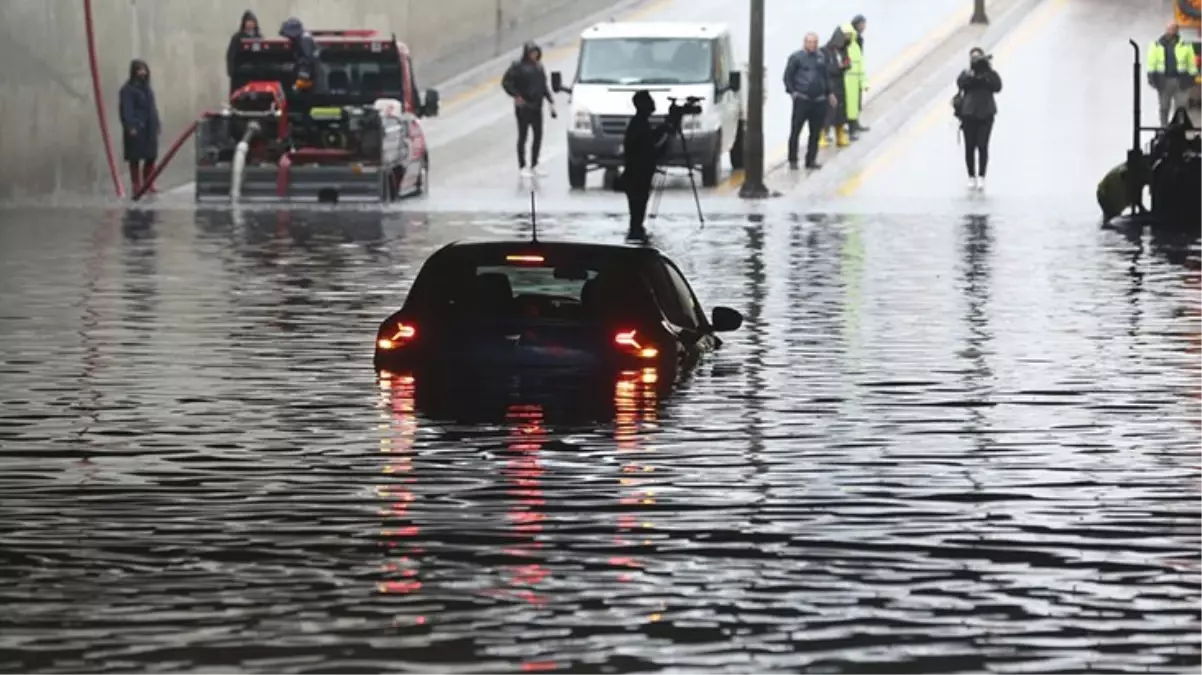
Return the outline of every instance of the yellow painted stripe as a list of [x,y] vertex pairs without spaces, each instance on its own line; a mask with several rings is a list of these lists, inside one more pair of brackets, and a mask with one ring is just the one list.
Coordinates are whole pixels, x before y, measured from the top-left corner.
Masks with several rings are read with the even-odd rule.
[[[940,120],[945,119],[950,113],[947,102],[955,88],[953,84],[935,98],[919,122],[904,130],[899,136],[895,136],[887,146],[861,169],[847,178],[836,192],[841,197],[847,197],[855,193],[867,179],[879,173],[890,165]],[[995,54],[999,62],[1005,61],[1020,47],[1025,45],[1067,7],[1069,0],[1048,0],[1029,16],[1007,37]]]
[[[948,17],[942,22],[913,43],[887,63],[883,69],[868,79],[867,89],[879,87],[896,78],[899,72],[913,64],[916,60],[922,57],[924,52],[933,43],[942,42],[945,38],[970,20],[972,8],[967,6]],[[787,158],[788,142],[776,146],[765,158],[765,171]],[[745,176],[742,169],[734,172],[717,188],[721,193],[731,192],[742,185]]]
[[[443,109],[453,108],[464,105],[481,96],[491,90],[495,90],[500,87],[501,77],[499,76],[478,84],[445,100],[442,104]],[[621,21],[637,21],[654,12],[662,9],[673,0],[652,0],[643,6],[628,12],[622,17]],[[543,57],[544,62],[564,58],[579,47],[580,41],[578,37],[569,44],[560,45],[544,52]]]

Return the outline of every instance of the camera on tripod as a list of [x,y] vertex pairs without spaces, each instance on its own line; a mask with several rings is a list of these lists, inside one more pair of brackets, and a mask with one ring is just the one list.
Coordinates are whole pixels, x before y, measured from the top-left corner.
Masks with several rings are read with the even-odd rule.
[[677,97],[668,97],[670,103],[667,115],[669,119],[674,119],[678,120],[686,116],[693,116],[702,114],[702,108],[700,104],[700,97],[690,96],[685,99],[684,105],[679,105]]

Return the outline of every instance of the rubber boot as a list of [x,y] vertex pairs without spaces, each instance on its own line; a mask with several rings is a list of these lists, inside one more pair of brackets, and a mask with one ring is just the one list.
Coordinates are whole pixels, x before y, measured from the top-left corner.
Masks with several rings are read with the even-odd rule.
[[140,190],[142,182],[142,177],[140,172],[138,163],[132,161],[129,165],[131,184],[131,189],[130,196],[138,195],[137,194]]
[[837,143],[838,147],[847,147],[850,143],[850,139],[846,127],[840,126],[837,130]]
[[823,129],[819,139],[818,145],[820,149],[824,149],[828,147],[829,141],[830,128],[828,127]]
[[154,185],[150,180],[154,172],[155,168],[154,164],[150,162],[146,162],[143,166],[142,180],[144,185],[149,185],[147,192],[153,194],[158,192]]

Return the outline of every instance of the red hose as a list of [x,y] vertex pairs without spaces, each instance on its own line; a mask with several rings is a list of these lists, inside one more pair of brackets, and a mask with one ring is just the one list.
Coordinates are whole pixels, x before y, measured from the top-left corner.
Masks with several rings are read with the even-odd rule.
[[125,194],[124,188],[118,174],[106,118],[98,69],[98,63],[96,55],[93,19],[91,7],[91,0],[83,0],[83,5],[85,17],[85,28],[90,68],[97,114],[111,176],[116,193],[119,198],[124,198]]
[[283,154],[279,161],[277,175],[277,196],[284,199],[288,194],[290,179],[290,170],[292,161],[290,152]]
[[164,157],[160,160],[149,178],[143,181],[143,184],[137,192],[132,197],[133,201],[137,201],[153,186],[154,182],[160,174],[169,163],[182,146],[184,142],[193,136],[198,125],[198,121],[193,121],[180,135],[173,144]]

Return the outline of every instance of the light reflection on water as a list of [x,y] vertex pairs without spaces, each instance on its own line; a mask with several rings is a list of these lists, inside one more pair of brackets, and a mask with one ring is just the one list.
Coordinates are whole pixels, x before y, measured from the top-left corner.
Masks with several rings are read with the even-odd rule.
[[[0,591],[0,668],[56,671],[227,668],[252,670],[445,669],[480,671],[711,669],[917,669],[1156,670],[1199,665],[1199,277],[1196,253],[1085,224],[1052,232],[1038,222],[1001,215],[917,219],[819,215],[714,217],[703,232],[657,221],[656,243],[684,267],[706,305],[727,304],[745,313],[747,323],[671,397],[655,372],[634,371],[621,378],[597,418],[564,416],[551,402],[510,401],[476,425],[429,415],[417,405],[422,383],[399,373],[377,381],[369,364],[378,319],[397,306],[424,256],[444,242],[471,235],[512,237],[523,230],[510,216],[369,214],[42,211],[0,213],[0,398],[0,555],[6,583]],[[614,220],[547,214],[544,238],[621,239],[622,224]]]

